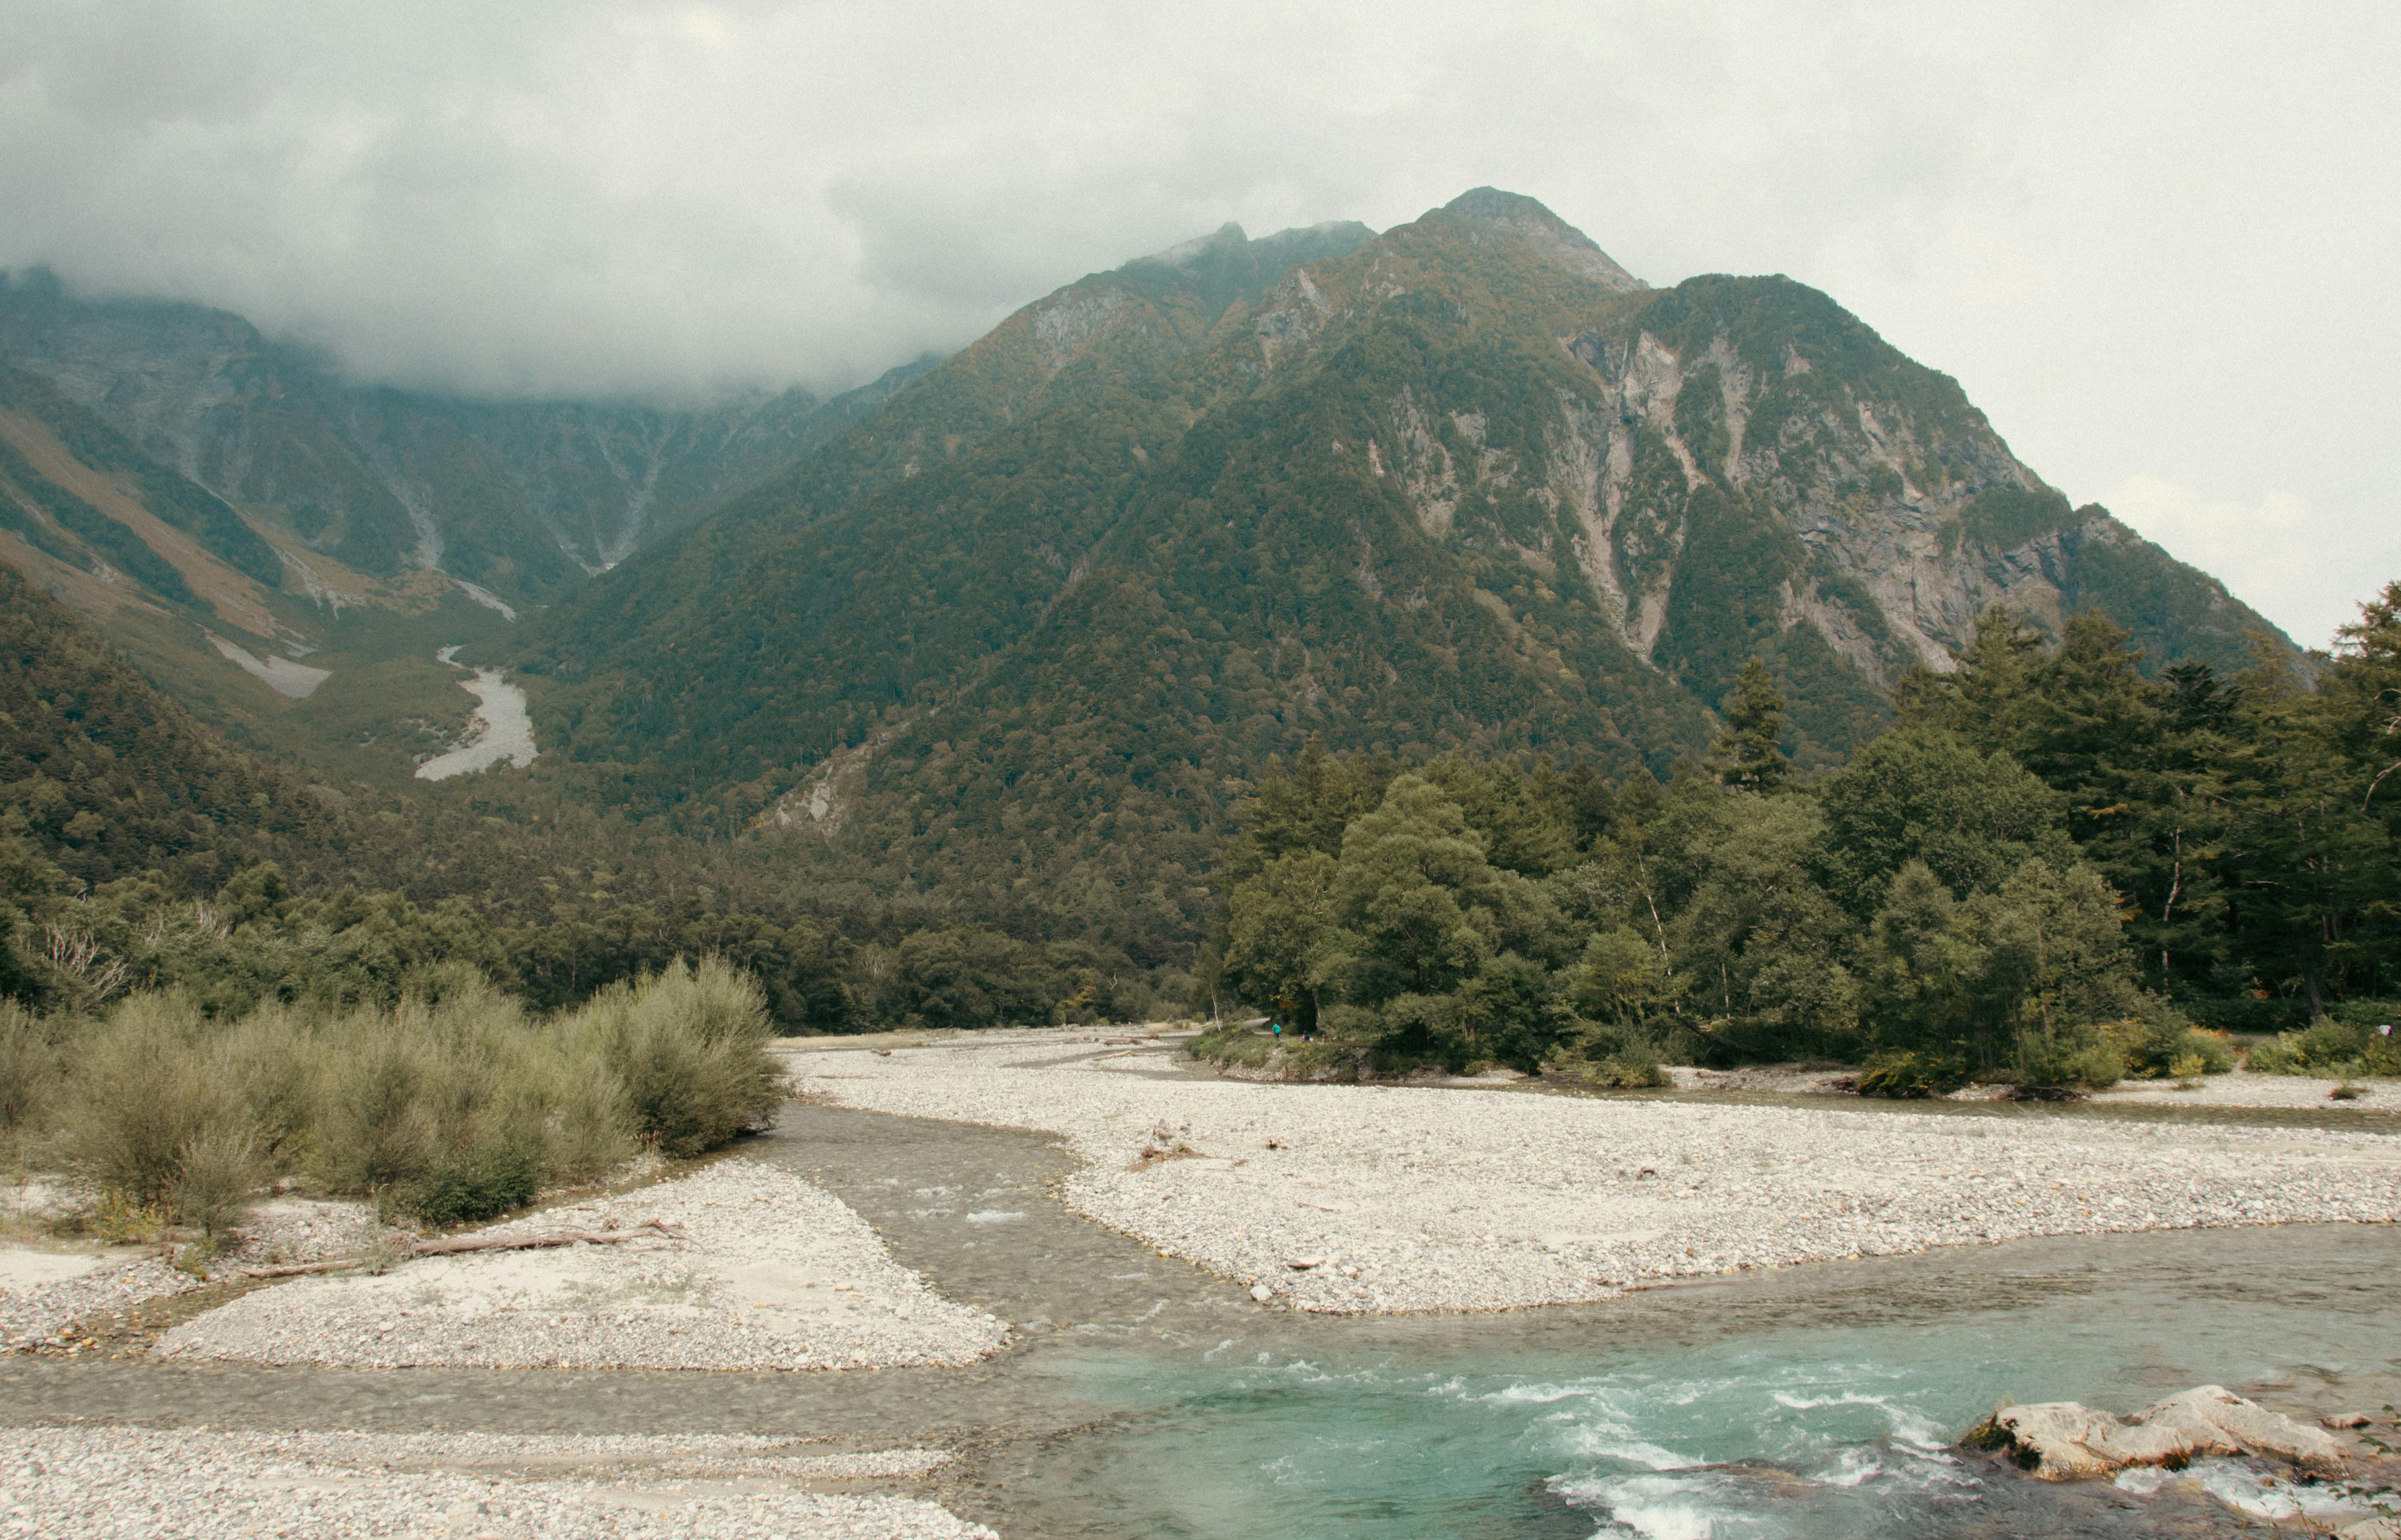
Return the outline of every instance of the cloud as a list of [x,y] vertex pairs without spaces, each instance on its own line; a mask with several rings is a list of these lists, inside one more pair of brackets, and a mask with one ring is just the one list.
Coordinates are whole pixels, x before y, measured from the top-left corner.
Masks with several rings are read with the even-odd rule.
[[1966,66],[1994,49],[2018,69],[2046,67],[2090,29],[2061,8],[2044,29],[1932,27],[1890,6],[1832,6],[1800,20],[1764,5],[1687,15],[1641,3],[1353,8],[1232,0],[1201,15],[1123,5],[547,3],[353,7],[190,0],[7,0],[11,61],[0,65],[0,266],[49,265],[82,290],[201,299],[324,347],[361,376],[480,392],[689,392],[726,384],[846,383],[928,348],[953,348],[1057,283],[1241,218],[1260,230],[1342,216],[1395,224],[1484,181],[1534,190],[1667,278],[1732,264],[1791,267],[1835,230],[1882,225],[1942,202],[1988,160],[1978,125],[1999,109],[1995,80]]
[[2328,591],[2356,589],[2327,541],[2389,507],[2374,453],[2401,385],[2401,321],[2388,253],[2401,244],[2401,201],[2381,195],[2401,143],[2381,62],[2401,49],[2401,12],[2352,0],[2310,8],[2044,3],[1938,8],[1876,0],[1667,6],[1650,0],[1510,0],[1478,6],[1229,0],[1197,9],[1067,0],[523,1],[359,7],[265,0],[0,0],[0,268],[48,265],[82,292],[200,300],[324,348],[360,378],[475,393],[691,396],[734,387],[847,386],[925,350],[953,348],[1056,284],[1240,219],[1255,232],[1342,217],[1387,227],[1485,182],[1534,193],[1654,283],[1707,271],[1784,272],[1828,290],[1916,358],[1957,375],[2029,462],[2080,500],[2145,474],[2191,487],[2290,487]]
[[2312,511],[2301,496],[2287,490],[2271,490],[2250,500],[2216,497],[2162,477],[2138,474],[2124,481],[2103,501],[2121,520],[2176,556],[2212,573],[2306,647],[2327,647],[2337,626],[2358,620],[2358,606],[2401,571],[2401,530],[2384,519],[2345,520]]

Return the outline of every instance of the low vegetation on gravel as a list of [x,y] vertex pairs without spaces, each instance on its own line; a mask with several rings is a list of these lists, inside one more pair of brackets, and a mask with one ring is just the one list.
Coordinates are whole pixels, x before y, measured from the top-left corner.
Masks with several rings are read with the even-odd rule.
[[209,1238],[240,1220],[261,1190],[280,1180],[332,1195],[369,1198],[388,1212],[432,1224],[486,1217],[525,1205],[545,1188],[589,1180],[643,1149],[676,1157],[697,1155],[766,1122],[786,1095],[760,988],[749,974],[711,958],[607,988],[577,1010],[539,1017],[467,969],[437,970],[395,1006],[327,1010],[269,1003],[234,1019],[212,1019],[181,991],[132,994],[102,1015],[36,1015],[0,1005],[0,1131],[12,1165],[66,1170],[85,1179],[98,1202],[87,1221],[123,1237],[182,1226]]

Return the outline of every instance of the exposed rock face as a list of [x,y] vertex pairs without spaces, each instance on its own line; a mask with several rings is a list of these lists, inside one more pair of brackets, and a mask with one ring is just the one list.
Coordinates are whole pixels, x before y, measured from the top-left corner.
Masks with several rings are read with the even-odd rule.
[[1971,1444],[2003,1449],[2040,1479],[2065,1480],[2109,1475],[2132,1465],[2179,1466],[2202,1455],[2263,1455],[2284,1460],[2315,1473],[2330,1473],[2341,1467],[2348,1451],[2328,1433],[2298,1423],[2215,1385],[2204,1385],[2173,1396],[2123,1420],[2074,1403],[2045,1403],[2004,1408],[1969,1439]]

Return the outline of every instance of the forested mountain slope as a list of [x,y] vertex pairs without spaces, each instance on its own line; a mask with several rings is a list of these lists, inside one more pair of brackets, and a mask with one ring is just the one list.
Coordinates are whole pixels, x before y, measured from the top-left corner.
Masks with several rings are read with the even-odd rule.
[[144,872],[165,872],[201,893],[213,890],[241,866],[296,848],[333,849],[342,844],[342,822],[301,784],[219,742],[145,680],[86,625],[13,570],[0,566],[0,839],[9,843],[12,865],[34,855],[82,884],[96,885]]
[[42,379],[191,482],[364,573],[390,579],[415,565],[437,567],[518,607],[550,600],[728,495],[785,468],[888,397],[925,365],[909,364],[856,391],[824,402],[801,389],[692,411],[581,401],[477,402],[350,384],[305,350],[268,340],[238,316],[185,304],[81,302],[41,273],[11,281],[0,274],[0,359]]
[[627,808],[674,807],[703,826],[778,828],[895,883],[941,879],[1187,917],[1228,806],[1269,757],[1311,739],[1416,759],[1453,747],[1588,758],[1614,775],[1700,750],[1745,660],[1763,658],[1790,704],[1787,743],[1804,767],[1832,765],[1888,720],[1885,688],[1914,661],[1943,670],[1996,601],[2054,631],[2077,610],[2109,609],[2156,658],[2236,665],[2263,619],[2096,508],[2073,509],[2013,455],[1952,379],[1905,359],[1828,297],[1789,279],[1709,277],[1650,290],[1531,199],[1482,188],[1384,236],[1310,231],[1221,249],[1255,276],[1215,282],[1189,249],[1086,279],[1030,306],[780,478],[595,584],[512,638],[519,663],[550,678],[540,699],[547,764]]

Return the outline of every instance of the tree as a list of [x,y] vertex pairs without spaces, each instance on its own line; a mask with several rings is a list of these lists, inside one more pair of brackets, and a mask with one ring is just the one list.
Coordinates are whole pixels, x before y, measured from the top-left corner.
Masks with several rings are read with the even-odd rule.
[[1483,838],[1468,826],[1462,811],[1422,776],[1404,775],[1393,780],[1380,807],[1354,821],[1347,832],[1333,890],[1336,918],[1354,939],[1348,994],[1358,1003],[1374,1004],[1404,993],[1432,995],[1449,992],[1498,947],[1499,929],[1493,910],[1500,902],[1501,874],[1488,862]]
[[2021,1080],[2034,1084],[2080,1080],[2106,1083],[2119,1077],[2097,1029],[2101,1022],[2137,1014],[2144,1002],[2126,968],[2119,898],[2096,872],[2080,863],[2060,869],[2038,858],[2027,860],[1996,892],[1979,895],[1966,906],[1962,917],[1969,936],[1986,958],[1977,987],[1988,1032],[1982,1044],[1988,1065],[2004,1043]]
[[2059,797],[2005,754],[1983,755],[1955,734],[1932,727],[1904,727],[1874,741],[1820,786],[1827,828],[1817,860],[1832,894],[1858,916],[1871,916],[1882,906],[1891,877],[1912,859],[1923,862],[1957,897],[1997,886],[2029,856],[2041,853],[2063,865],[2075,857],[2061,824]]
[[1710,765],[1720,784],[1737,789],[1766,793],[1781,786],[1790,773],[1790,763],[1779,746],[1786,702],[1763,661],[1755,656],[1747,661],[1735,687],[1721,704],[1727,727],[1710,750]]
[[1338,862],[1323,851],[1306,850],[1276,856],[1233,890],[1229,904],[1228,940],[1224,970],[1245,998],[1266,1004],[1297,1029],[1314,1029],[1318,1024],[1325,949],[1333,924],[1332,895]]

